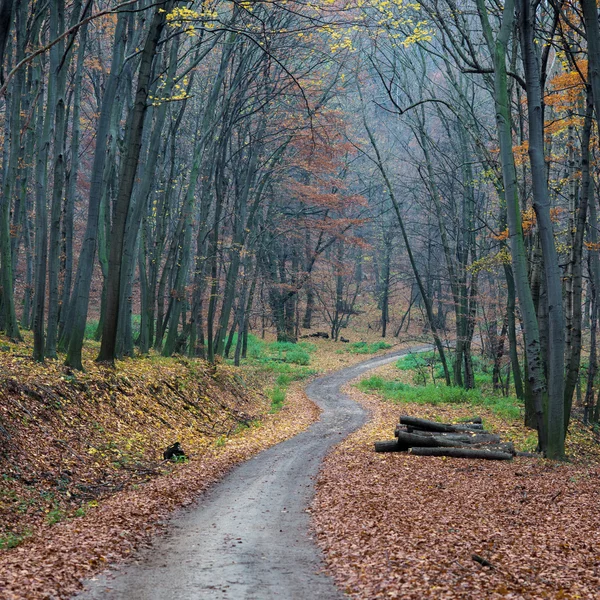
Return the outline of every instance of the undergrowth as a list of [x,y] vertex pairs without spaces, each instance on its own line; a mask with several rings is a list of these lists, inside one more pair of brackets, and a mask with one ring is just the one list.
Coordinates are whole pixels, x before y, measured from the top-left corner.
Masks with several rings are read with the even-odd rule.
[[469,404],[475,407],[481,406],[489,409],[497,415],[506,419],[520,419],[523,411],[523,404],[517,398],[484,394],[478,389],[467,390],[459,387],[431,384],[414,386],[393,380],[385,379],[379,376],[371,376],[359,382],[358,387],[365,392],[376,392],[386,399],[396,403],[409,403],[439,405],[444,404]]
[[316,350],[316,346],[308,342],[293,343],[289,342],[268,342],[249,334],[248,341],[247,358],[244,362],[274,377],[274,386],[266,391],[271,401],[271,413],[276,412],[281,409],[285,402],[288,387],[292,382],[302,380],[314,375],[317,371],[310,367],[311,356]]
[[[413,382],[418,385],[425,385],[429,383],[444,382],[444,370],[438,355],[435,351],[406,354],[397,360],[396,367],[402,371],[413,371]],[[487,387],[492,385],[492,368],[483,358],[477,355],[472,355],[472,360],[474,375],[474,382],[476,387]],[[452,370],[452,364],[449,356],[448,359],[448,368]]]
[[[99,320],[87,320],[85,329],[84,339],[88,341],[97,339]],[[135,339],[139,335],[141,323],[141,315],[134,314],[132,317],[132,334]]]
[[345,351],[350,353],[357,354],[374,354],[382,350],[388,349],[392,347],[392,345],[382,340],[371,343],[368,343],[364,341],[355,342],[348,345]]

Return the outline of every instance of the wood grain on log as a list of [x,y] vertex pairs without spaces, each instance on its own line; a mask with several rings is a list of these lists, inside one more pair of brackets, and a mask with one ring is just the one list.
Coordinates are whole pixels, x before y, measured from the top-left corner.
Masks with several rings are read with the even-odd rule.
[[[424,437],[434,437],[441,440],[446,439],[454,441],[462,442],[466,444],[487,443],[500,443],[501,439],[499,435],[495,434],[479,432],[444,433],[419,431],[413,429],[412,434]],[[399,433],[410,433],[400,426],[396,428],[394,435],[398,437]]]
[[465,444],[462,442],[436,436],[425,436],[412,433],[406,433],[399,430],[397,438],[400,445],[404,445],[408,447],[461,447]]
[[506,452],[467,448],[427,448],[419,447],[410,449],[408,453],[418,456],[431,456],[459,458],[485,459],[490,460],[512,460],[512,454]]

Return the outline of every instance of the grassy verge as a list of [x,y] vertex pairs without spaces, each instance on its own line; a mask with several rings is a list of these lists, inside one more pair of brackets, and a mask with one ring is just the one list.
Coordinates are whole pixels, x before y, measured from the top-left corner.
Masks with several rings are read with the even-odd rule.
[[466,390],[458,387],[430,384],[419,386],[415,386],[398,381],[386,379],[380,376],[375,375],[362,380],[357,387],[365,392],[376,392],[387,400],[397,403],[429,404],[433,405],[450,404],[469,404],[475,407],[486,407],[499,416],[509,420],[522,418],[523,405],[517,398],[483,394],[479,389]]
[[[429,383],[444,382],[444,373],[438,354],[433,352],[423,352],[419,353],[408,354],[398,359],[396,366],[399,370],[412,372],[413,378],[413,382],[418,385],[425,385]],[[475,386],[478,388],[491,386],[492,382],[492,367],[479,356],[473,355],[472,360],[474,372]]]
[[281,409],[285,403],[288,387],[292,382],[303,380],[317,373],[317,369],[310,367],[311,357],[317,349],[315,345],[308,342],[293,343],[287,342],[268,342],[249,334],[248,343],[247,359],[243,362],[245,366],[257,371],[266,378],[273,381],[272,387],[267,388],[266,392],[271,401],[271,412],[275,413]]
[[368,343],[364,341],[355,342],[348,345],[343,351],[353,354],[360,354],[358,355],[367,354],[374,354],[382,350],[392,348],[393,345],[381,340],[376,342]]

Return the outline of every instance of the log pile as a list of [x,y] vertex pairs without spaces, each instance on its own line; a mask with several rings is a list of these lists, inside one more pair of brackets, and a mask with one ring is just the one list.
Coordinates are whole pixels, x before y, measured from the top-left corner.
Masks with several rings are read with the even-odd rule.
[[501,441],[500,436],[484,430],[480,416],[453,424],[441,423],[408,416],[401,416],[399,425],[395,429],[395,439],[391,441],[375,442],[375,452],[406,452],[419,456],[444,456],[456,458],[472,458],[494,460],[510,460],[517,454],[512,443]]

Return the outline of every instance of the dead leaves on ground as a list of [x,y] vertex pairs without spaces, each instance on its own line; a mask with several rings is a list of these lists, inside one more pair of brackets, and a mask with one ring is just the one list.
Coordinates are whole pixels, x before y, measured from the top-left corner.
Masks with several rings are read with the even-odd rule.
[[[4,600],[68,598],[80,588],[80,581],[105,568],[110,563],[125,558],[164,527],[164,521],[175,507],[189,505],[199,493],[224,475],[231,467],[264,449],[297,434],[318,418],[318,410],[295,383],[289,390],[284,409],[271,416],[269,400],[250,391],[264,388],[264,382],[243,382],[233,368],[222,365],[216,370],[201,361],[146,359],[119,362],[115,372],[90,363],[86,374],[72,374],[53,360],[41,367],[24,358],[4,356],[1,364],[0,421],[11,437],[0,445],[0,536],[16,535],[24,538],[16,548],[0,551],[0,597]],[[192,460],[178,466],[160,461],[165,446],[179,439]]]
[[[350,388],[349,393],[373,411],[373,421],[340,445],[327,457],[319,479],[317,495],[312,509],[313,523],[329,569],[339,586],[355,599],[396,598],[420,600],[426,598],[553,598],[600,598],[600,468],[597,458],[571,463],[555,463],[538,459],[517,458],[511,463],[418,457],[401,454],[375,454],[371,445],[384,431],[391,432],[401,411],[424,417],[440,416],[446,421],[451,411],[455,418],[469,416],[472,409],[461,407],[402,406],[387,404]],[[473,555],[494,566],[484,567]]]

